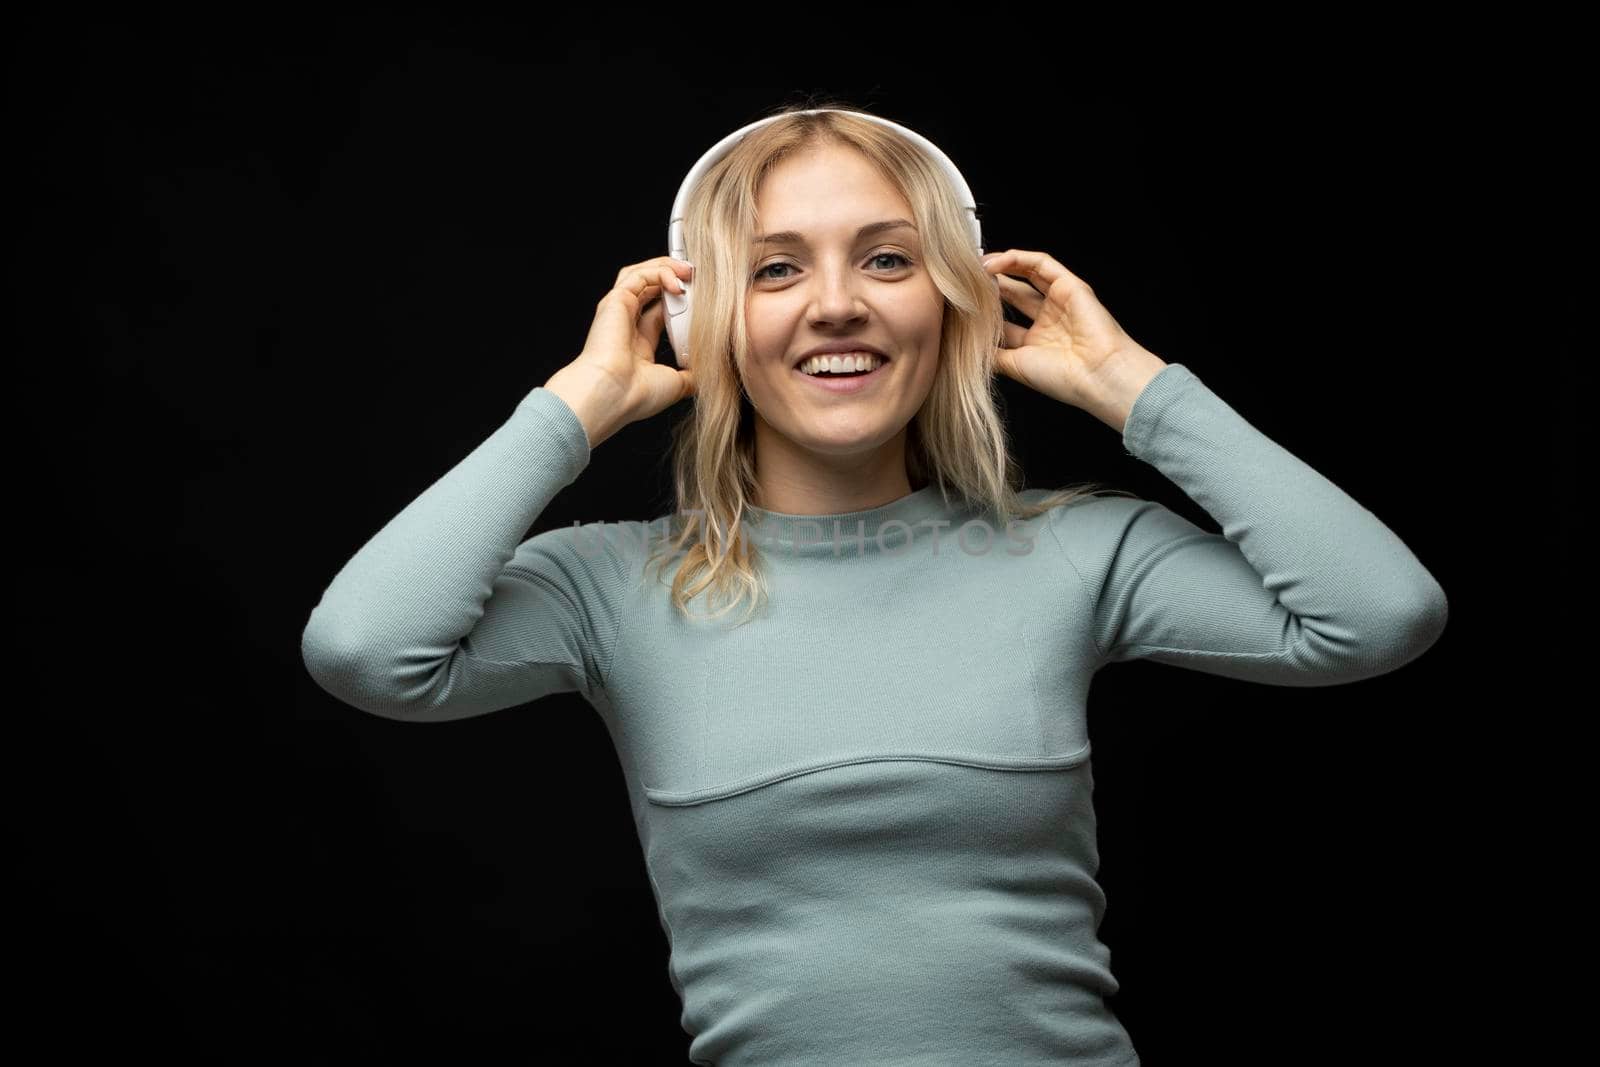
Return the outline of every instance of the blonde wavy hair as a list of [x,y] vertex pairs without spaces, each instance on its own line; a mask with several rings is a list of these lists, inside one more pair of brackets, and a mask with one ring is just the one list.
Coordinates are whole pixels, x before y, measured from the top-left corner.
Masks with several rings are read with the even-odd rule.
[[[963,206],[937,163],[897,131],[856,115],[847,104],[787,104],[773,112],[783,116],[753,131],[704,174],[687,201],[684,224],[688,260],[695,264],[694,306],[689,341],[696,386],[691,412],[673,426],[671,451],[677,508],[666,536],[657,540],[649,558],[665,566],[665,552],[683,560],[672,581],[671,598],[679,613],[690,618],[689,602],[701,593],[724,606],[704,618],[717,619],[748,598],[746,620],[769,595],[759,556],[745,525],[757,493],[753,415],[739,372],[751,357],[744,309],[754,263],[749,257],[757,227],[757,191],[766,175],[784,160],[830,142],[858,151],[910,204],[923,247],[923,263],[945,300],[939,362],[929,396],[909,425],[905,462],[913,492],[936,483],[947,506],[978,509],[1003,526],[1087,496],[1132,495],[1091,481],[1063,487],[1032,503],[1021,498],[1023,480],[998,409],[993,354],[1003,341],[1004,309],[972,244]],[[813,114],[798,113],[819,106],[836,109]]]

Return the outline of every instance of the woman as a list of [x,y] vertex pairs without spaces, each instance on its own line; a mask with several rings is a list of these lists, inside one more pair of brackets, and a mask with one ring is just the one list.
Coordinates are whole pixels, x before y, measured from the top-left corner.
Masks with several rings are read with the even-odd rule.
[[[357,708],[391,718],[434,722],[488,713],[559,692],[579,692],[605,719],[624,771],[695,1063],[1138,1063],[1136,1050],[1104,999],[1118,989],[1104,944],[1085,697],[1100,666],[1137,657],[1284,687],[1337,685],[1394,670],[1427,650],[1446,624],[1446,598],[1434,578],[1378,518],[1240,417],[1182,364],[1166,362],[1129,338],[1084,283],[1046,253],[1013,249],[979,261],[948,182],[906,138],[842,109],[780,114],[722,159],[697,186],[685,220],[693,263],[662,257],[625,267],[600,303],[583,352],[523,399],[505,424],[380,531],[333,579],[304,631],[304,662],[324,689]],[[1157,503],[1118,493],[1019,490],[991,389],[995,370],[1102,421],[1209,512],[1225,533],[1208,533]],[[598,523],[522,536],[610,435],[693,396],[675,443],[678,512],[666,524]],[[679,293],[696,284],[690,367],[657,364],[665,292]],[[1028,328],[1003,322],[1001,299],[1032,320]]]

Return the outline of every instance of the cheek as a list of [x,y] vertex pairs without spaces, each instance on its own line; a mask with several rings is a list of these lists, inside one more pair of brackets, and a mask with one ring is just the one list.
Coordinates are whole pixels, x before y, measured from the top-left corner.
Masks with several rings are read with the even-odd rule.
[[757,300],[746,303],[746,330],[757,355],[764,355],[774,348],[783,349],[787,343],[785,339],[792,331],[792,326],[786,319],[781,309],[766,301]]
[[930,289],[914,294],[898,309],[897,317],[907,336],[913,336],[924,342],[930,342],[940,336],[945,319],[947,303],[936,289]]

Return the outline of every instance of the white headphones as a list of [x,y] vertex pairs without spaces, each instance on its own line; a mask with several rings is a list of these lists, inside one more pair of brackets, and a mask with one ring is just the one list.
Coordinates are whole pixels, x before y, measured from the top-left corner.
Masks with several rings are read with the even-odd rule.
[[[753,122],[732,132],[719,141],[696,162],[680,185],[669,219],[668,240],[669,256],[687,262],[687,253],[683,230],[683,218],[690,193],[707,170],[731,150],[747,133],[789,114],[813,114],[841,109],[823,108],[783,113]],[[929,154],[944,172],[960,199],[966,215],[972,240],[979,256],[983,254],[982,233],[974,199],[965,179],[946,154],[929,140],[909,128],[884,118],[858,111],[844,112],[897,130]],[[667,331],[680,369],[689,367],[688,344],[693,287],[691,282],[682,295],[668,291],[664,293]]]

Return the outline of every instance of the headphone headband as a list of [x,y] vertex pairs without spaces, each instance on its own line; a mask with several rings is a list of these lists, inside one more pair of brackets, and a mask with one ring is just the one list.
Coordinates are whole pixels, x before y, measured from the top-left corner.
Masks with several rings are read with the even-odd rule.
[[[728,153],[751,131],[791,114],[815,114],[827,111],[838,111],[872,121],[897,131],[926,152],[942,170],[960,199],[968,225],[971,239],[979,255],[983,252],[982,233],[974,199],[965,179],[945,152],[922,135],[896,122],[869,113],[831,108],[820,108],[796,112],[787,112],[757,120],[735,130],[718,141],[695,163],[681,183],[673,203],[668,226],[668,254],[676,259],[688,261],[683,225],[686,204],[693,189],[708,170]],[[664,291],[667,330],[679,367],[684,368],[690,365],[687,349],[692,298],[692,284],[684,295]]]

